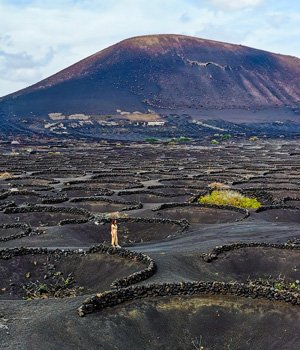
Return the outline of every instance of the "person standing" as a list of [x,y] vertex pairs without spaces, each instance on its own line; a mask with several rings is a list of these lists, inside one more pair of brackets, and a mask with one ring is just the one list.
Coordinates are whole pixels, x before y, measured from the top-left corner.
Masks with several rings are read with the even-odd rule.
[[111,223],[111,245],[114,247],[120,248],[120,247],[118,243],[118,238],[117,231],[118,227],[117,224],[117,220],[115,219],[113,219]]

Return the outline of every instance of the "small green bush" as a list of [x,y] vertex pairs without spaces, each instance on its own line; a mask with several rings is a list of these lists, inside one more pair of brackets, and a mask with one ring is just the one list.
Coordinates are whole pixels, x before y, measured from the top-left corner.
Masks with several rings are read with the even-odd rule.
[[220,142],[215,139],[213,139],[212,141],[211,139],[211,144],[214,145],[218,145],[219,143]]
[[184,136],[179,136],[181,137],[177,140],[180,142],[187,142],[191,141],[191,138]]
[[159,139],[152,137],[148,137],[150,138],[146,138],[145,141],[146,142],[151,143],[155,143],[159,141]]
[[227,140],[231,138],[233,136],[230,134],[224,134],[222,135],[221,136],[222,140]]
[[261,207],[261,203],[257,199],[244,196],[239,193],[240,192],[229,190],[215,190],[211,192],[211,193],[201,197],[198,200],[198,202],[204,204],[223,205],[227,205],[244,208],[251,209],[256,209]]

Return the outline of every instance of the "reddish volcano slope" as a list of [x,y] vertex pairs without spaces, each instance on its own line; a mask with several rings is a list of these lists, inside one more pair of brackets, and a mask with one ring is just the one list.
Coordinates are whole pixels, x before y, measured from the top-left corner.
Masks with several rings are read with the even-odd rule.
[[32,86],[0,99],[0,110],[3,114],[21,116],[44,116],[51,112],[98,114],[113,113],[118,109],[129,111],[138,111],[169,109],[177,110],[201,109],[252,108],[261,107],[265,108],[287,106],[298,107],[300,99],[300,58],[281,55],[242,46],[178,35],[155,35],[132,38],[121,42],[95,54]]

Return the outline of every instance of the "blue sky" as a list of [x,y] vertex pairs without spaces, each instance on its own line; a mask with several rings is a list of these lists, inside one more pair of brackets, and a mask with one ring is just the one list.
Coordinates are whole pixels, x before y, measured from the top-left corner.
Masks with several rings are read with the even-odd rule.
[[245,45],[274,52],[300,57],[300,0],[153,0],[10,0],[0,0],[0,96],[10,93],[32,84],[106,47],[126,38],[139,35],[163,33],[177,33]]

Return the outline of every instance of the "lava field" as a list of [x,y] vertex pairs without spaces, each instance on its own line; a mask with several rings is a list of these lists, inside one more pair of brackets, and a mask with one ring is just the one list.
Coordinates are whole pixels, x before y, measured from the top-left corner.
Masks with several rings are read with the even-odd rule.
[[[36,152],[7,152],[7,145],[0,145],[0,221],[0,349],[7,349],[206,349],[300,349],[300,311],[300,147],[297,141],[265,140],[253,142],[244,141],[205,146],[194,144],[85,143],[81,140],[69,145],[63,143],[46,148],[31,146]],[[262,205],[259,209],[245,209],[228,206],[200,204],[198,198],[208,193],[212,182],[219,182],[240,193],[258,199]],[[110,247],[110,219],[117,216],[120,248]]]

